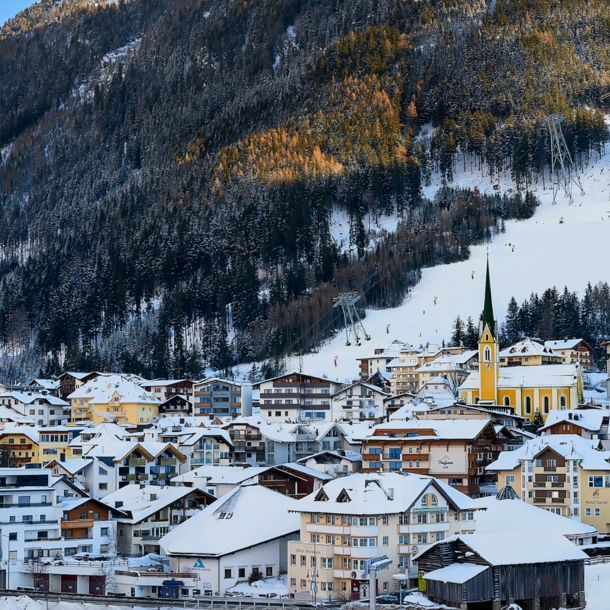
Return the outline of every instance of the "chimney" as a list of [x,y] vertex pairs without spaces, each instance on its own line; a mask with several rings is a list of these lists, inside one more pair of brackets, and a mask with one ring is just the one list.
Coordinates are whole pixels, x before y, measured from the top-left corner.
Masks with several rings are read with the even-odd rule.
[[568,419],[571,420],[572,420],[573,413],[572,415],[572,413],[568,413]]
[[388,499],[390,500],[394,500],[394,488],[389,488],[388,491]]
[[157,498],[157,494],[155,493],[151,493],[150,496],[150,501],[155,501]]

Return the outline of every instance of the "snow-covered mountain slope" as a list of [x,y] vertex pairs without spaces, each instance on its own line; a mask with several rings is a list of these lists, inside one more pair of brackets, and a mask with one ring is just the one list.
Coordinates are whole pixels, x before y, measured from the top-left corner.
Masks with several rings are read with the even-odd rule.
[[[565,286],[581,295],[588,282],[610,281],[607,247],[610,240],[610,153],[583,169],[581,176],[586,195],[575,192],[573,206],[561,194],[553,206],[551,190],[542,191],[542,182],[534,190],[541,203],[534,216],[526,221],[511,221],[506,223],[506,232],[498,236],[488,245],[473,247],[468,261],[426,269],[420,282],[400,307],[387,310],[368,310],[364,325],[372,340],[362,342],[361,346],[345,346],[345,333],[340,334],[316,353],[303,357],[303,371],[342,381],[355,378],[358,374],[357,358],[372,354],[374,349],[384,347],[395,338],[414,344],[439,343],[450,338],[453,322],[458,314],[465,320],[469,315],[477,322],[483,303],[486,252],[489,256],[495,315],[499,321],[503,320],[509,300],[514,295],[519,304],[533,292],[541,293],[554,285],[561,289]],[[454,184],[492,192],[493,179],[481,177],[480,173],[467,171],[457,175]],[[439,186],[438,180],[427,189],[426,195],[431,197]],[[291,358],[288,368],[298,368],[298,359]],[[502,189],[513,186],[502,176]],[[338,355],[336,368],[333,362]]]

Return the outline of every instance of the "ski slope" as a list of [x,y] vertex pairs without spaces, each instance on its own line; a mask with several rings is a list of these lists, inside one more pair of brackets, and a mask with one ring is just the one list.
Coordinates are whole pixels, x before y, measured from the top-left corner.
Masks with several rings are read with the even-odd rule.
[[[556,205],[552,205],[552,191],[543,191],[541,182],[533,191],[541,202],[533,217],[525,221],[506,221],[506,232],[495,237],[491,244],[473,247],[468,261],[425,269],[420,282],[399,308],[384,310],[367,310],[364,325],[372,340],[346,346],[344,332],[319,349],[319,353],[303,356],[303,371],[341,381],[356,379],[358,375],[358,358],[371,355],[375,348],[384,348],[390,341],[399,340],[416,345],[446,341],[450,338],[453,322],[458,314],[465,320],[469,315],[477,322],[483,305],[486,254],[489,255],[494,312],[499,322],[504,319],[510,298],[514,296],[520,304],[533,292],[541,293],[547,288],[555,286],[562,290],[565,286],[581,295],[588,282],[610,281],[610,269],[607,246],[610,241],[610,153],[588,165],[580,175],[586,195],[575,192],[573,205],[559,193]],[[493,180],[467,168],[457,175],[453,185],[472,188],[476,186],[483,192],[492,192]],[[426,196],[432,197],[441,184],[436,180],[426,190]],[[299,368],[299,359],[292,357],[287,364],[289,370]],[[500,176],[502,190],[514,187],[506,177]]]

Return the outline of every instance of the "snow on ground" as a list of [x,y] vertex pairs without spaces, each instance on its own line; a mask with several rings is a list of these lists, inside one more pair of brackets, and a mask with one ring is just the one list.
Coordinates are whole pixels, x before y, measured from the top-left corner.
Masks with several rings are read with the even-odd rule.
[[[0,597],[0,610],[47,610],[47,605],[45,600],[38,600],[32,599],[26,596],[12,597]],[[94,604],[79,602],[68,602],[63,600],[60,602],[48,601],[48,610],[100,610],[101,606],[98,604]],[[129,606],[118,606],[110,605],[104,607],[108,610],[146,610],[144,608],[129,604]]]
[[[439,343],[450,338],[453,322],[458,314],[465,320],[469,315],[477,322],[483,303],[486,254],[488,250],[495,315],[499,321],[503,320],[509,300],[514,295],[519,304],[533,292],[542,293],[545,289],[556,285],[561,291],[566,285],[581,296],[588,282],[610,281],[610,271],[607,264],[606,246],[610,229],[610,154],[590,164],[581,175],[585,196],[575,193],[572,206],[559,194],[556,205],[552,205],[552,191],[542,189],[542,183],[533,189],[541,203],[531,220],[506,222],[506,232],[495,237],[491,244],[471,247],[471,257],[467,261],[425,269],[421,280],[399,308],[384,310],[368,310],[364,325],[371,338],[360,346],[345,346],[345,332],[337,336],[317,353],[303,357],[303,371],[343,381],[358,378],[358,365],[356,358],[369,356],[377,348],[383,348],[391,341],[397,339],[414,344]],[[456,175],[454,186],[475,188],[492,193],[493,180],[468,165],[467,170]],[[431,198],[441,184],[436,178],[425,194]],[[502,190],[514,187],[505,176],[500,176]],[[298,359],[292,357],[287,369],[298,369]],[[349,228],[344,223],[341,235],[349,235]],[[336,368],[332,361],[338,356]]]
[[585,595],[588,608],[596,610],[610,610],[610,563],[585,566]]
[[288,595],[287,575],[282,575],[276,578],[263,579],[249,584],[246,582],[239,583],[227,590],[227,594],[233,594],[237,596],[266,597],[280,597]]

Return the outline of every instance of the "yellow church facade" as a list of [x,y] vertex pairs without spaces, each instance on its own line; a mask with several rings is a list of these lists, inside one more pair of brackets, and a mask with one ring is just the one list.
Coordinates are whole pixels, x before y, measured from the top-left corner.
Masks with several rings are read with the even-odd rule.
[[582,395],[582,378],[579,364],[553,364],[501,367],[497,323],[493,315],[489,274],[489,265],[487,271],[484,308],[479,329],[479,371],[471,373],[459,389],[459,397],[468,404],[481,404],[513,407],[515,414],[532,419],[538,411],[544,420],[551,410],[576,408]]

